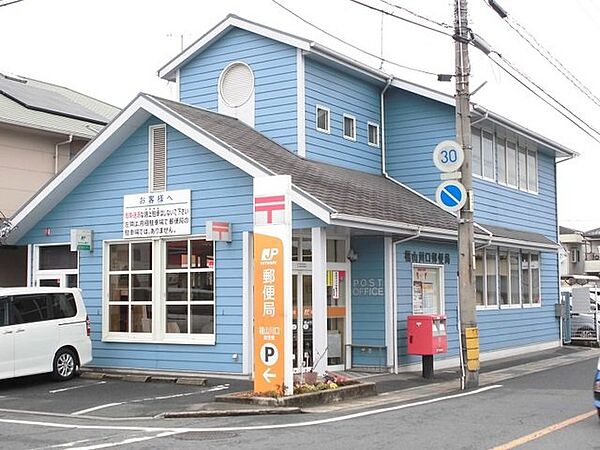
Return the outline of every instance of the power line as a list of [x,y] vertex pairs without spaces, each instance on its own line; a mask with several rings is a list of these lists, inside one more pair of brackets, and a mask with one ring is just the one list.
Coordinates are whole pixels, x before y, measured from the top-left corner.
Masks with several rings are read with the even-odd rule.
[[388,59],[387,59],[363,49],[329,32],[306,19],[276,0],[270,0],[275,4],[303,22],[330,37],[366,55],[380,60],[392,65],[405,69],[433,76],[437,76],[440,74],[429,71],[401,64]]
[[[600,144],[600,139],[589,131],[590,130],[600,136],[600,132],[578,116],[542,88],[530,78],[517,68],[505,58],[496,52],[492,52],[487,55],[490,60],[502,70],[533,94],[560,114],[576,126],[595,141]],[[494,54],[496,55],[513,70],[532,84],[540,91],[559,105],[572,116],[570,116],[547,99],[542,96],[496,60],[489,55]],[[584,128],[585,125],[588,129]]]
[[362,2],[358,0],[348,0],[350,1],[372,10],[388,15],[395,18],[429,30],[441,34],[445,35],[449,37],[453,37],[453,35],[437,28],[434,28],[429,26],[406,18],[395,14],[393,12],[389,12],[382,9]]
[[452,25],[442,22],[438,22],[434,20],[410,10],[407,8],[394,3],[390,2],[386,0],[379,0],[380,2],[406,12],[418,18],[423,20],[437,25],[443,28],[454,29]]
[[0,3],[0,7],[8,6],[12,4],[18,3],[24,0],[14,0],[6,3]]
[[501,7],[493,0],[482,0],[502,18],[505,20],[509,27],[519,35],[532,48],[558,71],[574,86],[590,100],[598,106],[600,106],[600,99],[595,95],[568,69],[541,44],[525,27],[521,25]]

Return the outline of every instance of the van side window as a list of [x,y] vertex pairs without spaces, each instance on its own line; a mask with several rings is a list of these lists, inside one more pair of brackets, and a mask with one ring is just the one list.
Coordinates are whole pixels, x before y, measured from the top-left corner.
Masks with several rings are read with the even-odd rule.
[[71,293],[62,293],[58,294],[49,294],[48,296],[50,299],[52,314],[52,319],[58,319],[74,317],[77,313],[76,303],[74,297]]
[[12,305],[13,313],[13,320],[17,323],[30,323],[48,320],[51,318],[51,312],[49,306],[48,298],[46,294],[36,294],[32,295],[24,295],[14,296]]
[[0,300],[0,327],[6,326],[9,325],[8,316],[8,297],[1,297]]

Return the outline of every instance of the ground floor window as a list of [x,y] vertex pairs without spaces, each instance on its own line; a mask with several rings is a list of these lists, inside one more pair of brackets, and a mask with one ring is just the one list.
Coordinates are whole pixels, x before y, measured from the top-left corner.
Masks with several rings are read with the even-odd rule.
[[46,287],[78,287],[78,252],[70,250],[70,244],[53,244],[49,245],[36,245],[34,248],[33,283],[35,286]]
[[108,260],[105,270],[105,337],[118,339],[149,340],[161,342],[184,342],[189,339],[195,342],[204,337],[213,338],[206,341],[214,341],[214,272],[215,260],[213,243],[201,238],[186,239],[121,242],[106,243],[104,258]]
[[475,260],[476,264],[475,270],[476,274],[476,303],[479,308],[518,307],[539,306],[541,302],[540,285],[540,253],[522,250],[516,250],[488,247],[477,251]]

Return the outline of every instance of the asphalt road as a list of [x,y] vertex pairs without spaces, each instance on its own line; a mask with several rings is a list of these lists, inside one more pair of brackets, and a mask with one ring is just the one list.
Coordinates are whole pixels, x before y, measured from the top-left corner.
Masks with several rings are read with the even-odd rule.
[[[143,420],[113,420],[0,412],[0,447],[14,449],[73,448],[182,449],[222,449],[241,448],[266,450],[274,448],[299,449],[394,449],[433,448],[456,449],[490,449],[545,429],[547,434],[520,447],[528,449],[600,448],[600,424],[596,414],[581,418],[573,424],[548,433],[549,427],[593,411],[591,387],[597,360],[588,360],[570,365],[512,379],[501,386],[457,396],[452,394],[409,404],[392,404],[374,409],[339,413],[280,416],[212,418],[180,420],[151,419]],[[0,387],[0,397],[9,391]]]

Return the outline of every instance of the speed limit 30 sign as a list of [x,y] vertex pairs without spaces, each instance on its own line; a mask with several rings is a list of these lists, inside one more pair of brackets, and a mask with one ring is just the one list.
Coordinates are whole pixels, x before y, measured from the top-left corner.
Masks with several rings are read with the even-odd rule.
[[464,152],[461,146],[456,142],[449,139],[438,144],[435,148],[433,154],[433,161],[435,165],[440,171],[448,173],[449,172],[455,172],[459,170],[464,161]]

